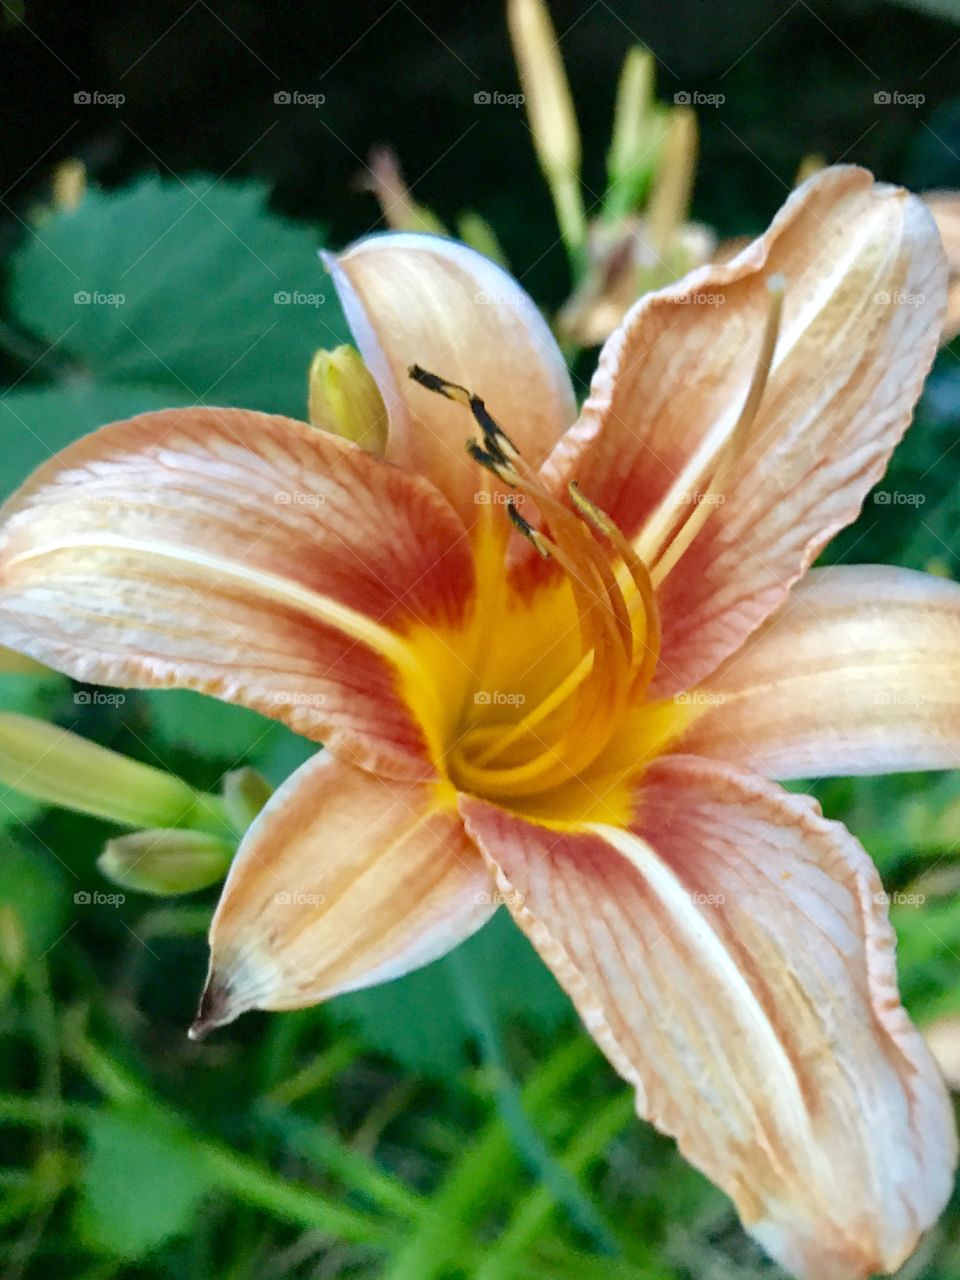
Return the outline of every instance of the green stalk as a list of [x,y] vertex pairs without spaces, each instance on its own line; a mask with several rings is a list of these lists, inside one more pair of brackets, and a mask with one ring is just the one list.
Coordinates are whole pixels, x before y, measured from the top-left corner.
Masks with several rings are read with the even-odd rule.
[[[558,1199],[549,1185],[541,1183],[522,1201],[494,1247],[487,1253],[473,1280],[512,1280],[519,1259],[544,1231],[558,1206]],[[579,1175],[602,1154],[611,1141],[635,1116],[635,1102],[632,1094],[621,1094],[611,1100],[579,1128],[575,1136],[559,1159],[559,1163],[573,1178]]]
[[[380,1280],[433,1280],[449,1271],[470,1248],[469,1225],[517,1166],[516,1150],[511,1135],[499,1115],[487,1124],[431,1198],[431,1213],[408,1238],[406,1244],[384,1271]],[[520,1093],[524,1111],[534,1120],[547,1110],[558,1092],[569,1084],[592,1059],[595,1051],[587,1037],[578,1036],[565,1044],[543,1063]]]
[[481,1047],[485,1062],[492,1070],[498,1105],[522,1160],[560,1203],[564,1204],[574,1223],[592,1238],[600,1251],[614,1255],[620,1251],[616,1238],[591,1201],[583,1195],[578,1183],[555,1159],[524,1109],[518,1087],[510,1072],[493,1017],[480,987],[457,952],[450,958],[464,1010]]
[[414,1222],[422,1218],[430,1208],[429,1201],[409,1189],[397,1178],[381,1170],[375,1163],[351,1148],[328,1128],[318,1126],[316,1122],[272,1108],[263,1108],[262,1116],[266,1123],[283,1138],[285,1144],[302,1156],[314,1161],[327,1172],[383,1210]]
[[[291,1183],[258,1163],[215,1140],[199,1137],[193,1132],[187,1132],[181,1120],[155,1101],[140,1094],[140,1102],[149,1101],[156,1114],[183,1130],[219,1190],[257,1208],[309,1230],[318,1230],[349,1242],[388,1246],[393,1236],[372,1216],[338,1205],[312,1188]],[[77,1104],[56,1104],[43,1100],[0,1095],[0,1122],[46,1126],[59,1123],[70,1123],[82,1128],[94,1122],[98,1108]],[[130,1100],[123,1085],[114,1101]],[[124,1074],[117,1070],[113,1080],[120,1080]]]

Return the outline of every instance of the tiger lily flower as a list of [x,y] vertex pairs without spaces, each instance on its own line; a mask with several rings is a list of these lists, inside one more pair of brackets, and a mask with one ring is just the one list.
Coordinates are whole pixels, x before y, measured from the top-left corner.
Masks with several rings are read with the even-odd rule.
[[953,1116],[939,1072],[898,1000],[892,935],[878,874],[855,837],[773,779],[953,767],[960,763],[960,585],[905,570],[867,565],[808,569],[827,539],[854,518],[907,424],[936,349],[945,301],[945,262],[931,216],[917,199],[849,166],[822,171],[792,195],[764,235],[734,258],[640,299],[608,342],[580,416],[562,358],[532,301],[498,268],[467,247],[431,235],[381,234],[328,261],[357,343],[390,415],[384,456],[307,424],[244,410],[197,408],[154,412],[100,429],[42,466],[7,505],[0,535],[0,642],[78,678],[120,686],[185,686],[257,709],[326,745],[269,800],[239,848],[211,926],[211,969],[194,1035],[250,1010],[296,1008],[399,975],[448,952],[504,903],[568,992],[601,1050],[636,1091],[637,1108],[731,1197],[752,1235],[796,1276],[844,1280],[898,1267],[947,1200],[956,1157]]

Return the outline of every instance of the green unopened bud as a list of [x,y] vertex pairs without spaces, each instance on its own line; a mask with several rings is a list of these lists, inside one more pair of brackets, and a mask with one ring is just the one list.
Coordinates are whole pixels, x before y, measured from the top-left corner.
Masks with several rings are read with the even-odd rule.
[[382,454],[386,448],[388,425],[387,409],[376,383],[359,354],[354,348],[344,345],[332,350],[320,350],[315,355],[309,371],[309,418],[312,425],[352,441],[373,452]]
[[235,852],[227,842],[205,833],[180,828],[138,831],[109,841],[98,859],[98,868],[104,876],[123,888],[156,895],[174,895],[194,892],[219,882],[225,876]]
[[272,794],[273,788],[267,779],[258,771],[248,766],[227,773],[222,783],[222,794],[225,811],[232,826],[238,835],[243,835],[263,808]]
[[71,158],[62,162],[54,171],[52,183],[52,197],[55,208],[62,210],[72,211],[78,208],[82,202],[86,192],[87,182],[86,168],[82,161],[75,158]]
[[793,182],[794,187],[798,187],[810,178],[824,169],[827,165],[826,159],[820,153],[809,153],[802,158]]
[[203,795],[175,776],[127,758],[46,721],[13,713],[1,713],[0,718],[0,784],[52,805],[78,811],[130,826],[191,826],[223,832],[225,825],[221,802],[215,797]]
[[655,75],[655,60],[649,50],[641,46],[636,46],[627,53],[619,81],[611,143],[607,158],[608,190],[604,205],[613,216],[625,216],[639,208],[646,196],[656,167],[666,128],[667,113],[654,99]]
[[392,230],[423,232],[444,236],[448,234],[441,220],[429,209],[415,200],[403,176],[396,154],[388,147],[378,147],[371,154],[369,164],[361,181],[362,188],[371,192],[378,200],[385,221]]
[[651,194],[647,213],[650,242],[657,253],[666,254],[676,234],[687,220],[696,168],[698,145],[698,130],[696,116],[692,108],[680,107],[669,112],[669,121]]
[[50,674],[50,669],[42,664],[27,656],[0,645],[0,674],[33,675]]
[[17,976],[22,971],[27,955],[27,940],[24,925],[19,912],[11,903],[0,903],[0,970],[13,977]]
[[574,256],[581,253],[586,239],[586,222],[579,182],[581,155],[579,131],[568,81],[560,54],[558,40],[544,0],[508,0],[508,23],[537,157],[550,188],[564,242]]
[[457,221],[458,236],[462,241],[506,269],[508,265],[507,259],[493,228],[481,215],[471,211],[467,211],[460,215]]

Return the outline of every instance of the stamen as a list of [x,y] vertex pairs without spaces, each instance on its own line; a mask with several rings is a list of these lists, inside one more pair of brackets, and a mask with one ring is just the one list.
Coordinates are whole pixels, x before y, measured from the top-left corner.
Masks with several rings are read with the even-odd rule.
[[770,297],[760,348],[745,401],[735,424],[718,454],[712,480],[674,536],[666,545],[653,567],[652,576],[655,585],[659,586],[678,562],[705,524],[712,510],[720,504],[716,500],[722,493],[722,487],[733,467],[744,454],[769,378],[778,337],[787,282],[785,277],[778,273],[766,280]]
[[508,499],[506,505],[508,517],[513,525],[527,538],[542,557],[546,559],[550,559],[550,552],[541,536],[524,517],[520,515],[515,503],[512,499]]
[[467,440],[466,449],[469,455],[482,467],[493,474],[504,483],[515,488],[520,482],[520,478],[510,466],[509,462],[490,452],[474,440]]
[[636,697],[644,692],[652,679],[659,658],[661,635],[660,613],[650,572],[629,541],[610,517],[583,494],[575,480],[568,485],[571,498],[578,510],[611,542],[623,561],[637,591],[644,614],[644,630],[641,641],[644,654],[640,667],[635,674],[631,691]]
[[[511,457],[520,458],[520,451],[489,413],[483,400],[458,384],[453,383],[414,364],[408,368],[408,376],[420,385],[468,408],[481,428],[487,448],[499,461],[506,463]],[[509,454],[503,449],[506,444]]]
[[778,337],[787,282],[783,274],[777,273],[767,278],[767,287],[770,297],[761,344],[748,393],[740,414],[731,434],[722,469],[723,474],[742,455],[752,426],[756,418],[764,391],[768,382]]
[[[645,568],[616,529],[612,521],[581,496],[576,513],[549,493],[487,410],[482,400],[465,388],[413,364],[408,373],[419,384],[469,409],[482,434],[482,440],[467,441],[468,454],[482,467],[504,483],[532,498],[551,532],[537,529],[518,512],[513,498],[506,501],[508,519],[542,556],[554,559],[566,575],[573,597],[580,630],[581,660],[561,685],[563,697],[550,696],[538,709],[523,718],[523,729],[507,725],[479,756],[460,750],[462,776],[476,776],[477,788],[495,786],[501,794],[523,794],[534,781],[541,789],[566,781],[588,763],[607,742],[631,694],[649,682],[649,644],[636,646],[643,656],[638,673],[635,669],[635,636],[625,599],[606,555],[579,516],[587,515],[621,554],[643,602],[646,637],[654,636],[653,663],[659,646],[656,607]],[[494,770],[486,765],[566,703],[570,704],[552,741],[540,739],[545,750],[521,764]],[[474,740],[492,733],[494,725],[478,727]]]

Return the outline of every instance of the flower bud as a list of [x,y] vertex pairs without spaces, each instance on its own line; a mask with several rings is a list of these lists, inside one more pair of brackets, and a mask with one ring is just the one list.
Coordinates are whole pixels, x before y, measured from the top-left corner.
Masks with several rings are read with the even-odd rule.
[[698,143],[698,130],[696,116],[692,108],[678,107],[670,112],[666,134],[662,146],[647,211],[650,242],[658,253],[667,254],[679,230],[687,222],[697,161]]
[[223,780],[222,789],[222,797],[228,820],[238,835],[243,835],[260,812],[271,796],[273,789],[267,779],[258,771],[250,767],[242,767],[227,774]]
[[655,61],[650,51],[640,46],[628,50],[619,81],[612,136],[607,158],[608,189],[604,201],[605,210],[614,217],[624,217],[635,212],[646,198],[659,158],[667,127],[668,112],[654,99]]
[[380,147],[373,150],[367,169],[361,180],[361,187],[374,195],[380,205],[384,219],[391,230],[421,232],[444,236],[449,234],[439,218],[430,210],[416,201],[405,181],[396,155],[390,147]]
[[0,674],[31,675],[37,675],[50,674],[50,669],[42,664],[27,656],[0,645]]
[[537,156],[551,191],[563,240],[569,251],[575,255],[582,251],[586,238],[586,222],[579,182],[581,157],[580,136],[568,81],[560,54],[556,33],[543,0],[508,0],[508,22]]
[[309,371],[309,418],[312,425],[354,442],[373,452],[382,454],[386,447],[388,424],[387,409],[376,383],[357,351],[349,346],[343,345],[333,350],[320,350],[315,355]]
[[41,719],[4,712],[0,716],[0,784],[51,805],[79,811],[129,826],[193,826],[225,832],[221,802],[215,797],[203,795],[173,775],[132,760]]
[[123,888],[156,895],[174,895],[193,892],[217,883],[225,877],[235,850],[226,842],[206,833],[181,829],[155,829],[136,832],[108,841],[98,860],[98,868],[104,876]]

